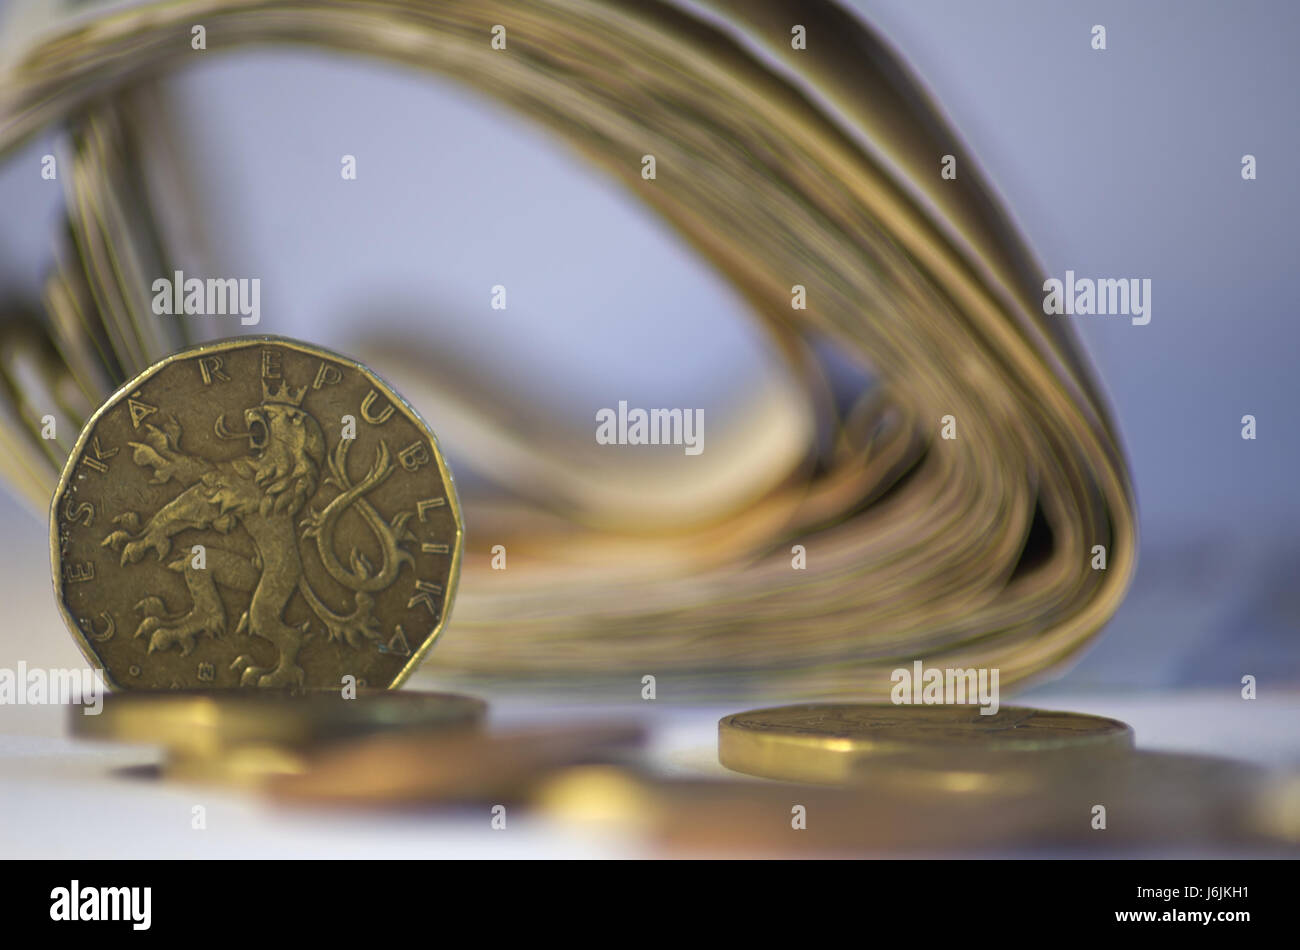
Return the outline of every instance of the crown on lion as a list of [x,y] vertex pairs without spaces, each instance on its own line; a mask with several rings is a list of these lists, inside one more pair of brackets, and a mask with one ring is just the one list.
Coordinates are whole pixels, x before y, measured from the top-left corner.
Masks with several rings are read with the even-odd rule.
[[279,403],[299,407],[304,399],[308,387],[306,386],[296,389],[290,386],[287,381],[268,383],[268,379],[262,378],[263,403]]

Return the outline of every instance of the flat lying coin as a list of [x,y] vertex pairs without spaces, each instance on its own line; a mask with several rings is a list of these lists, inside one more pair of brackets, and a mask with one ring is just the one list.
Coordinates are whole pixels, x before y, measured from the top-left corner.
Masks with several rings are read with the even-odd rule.
[[1251,803],[1248,824],[1255,833],[1295,846],[1300,846],[1300,774],[1292,773],[1271,776],[1256,793]]
[[183,757],[217,756],[247,744],[298,748],[380,732],[413,729],[477,727],[486,714],[486,703],[474,698],[452,694],[379,690],[361,690],[355,699],[345,699],[337,689],[294,693],[272,690],[211,690],[117,693],[104,696],[100,715],[85,715],[82,705],[70,706],[69,726],[74,736],[95,740],[157,745]]
[[454,484],[433,434],[411,408],[365,366],[327,351],[278,337],[243,337],[181,351],[152,366],[115,393],[87,422],[63,470],[51,512],[51,550],[56,594],[65,619],[84,653],[116,689],[248,686],[339,688],[350,675],[360,686],[387,687],[402,683],[429,650],[448,616],[459,572],[463,527]]
[[984,753],[1129,750],[1133,744],[1132,728],[1117,720],[1087,715],[1004,706],[994,715],[982,715],[977,705],[809,704],[761,709],[727,716],[719,721],[719,762],[735,771],[784,780],[838,785],[850,780],[863,756],[923,752],[927,750],[957,754],[974,749]]
[[966,752],[869,756],[857,761],[851,783],[869,797],[894,796],[913,804],[928,801],[945,810],[971,806],[991,815],[1015,815],[1019,845],[1085,847],[1089,850],[1126,849],[1149,845],[1182,848],[1246,841],[1249,807],[1260,789],[1264,771],[1249,763],[1216,757],[1136,750],[1120,754],[1092,755],[1061,749],[1027,755],[1006,755]]
[[1242,762],[1179,754],[1134,752],[1130,755],[1053,757],[1047,768],[977,768],[950,773],[950,783],[918,781],[916,773],[897,780],[887,768],[856,786],[834,787],[741,780],[668,779],[607,766],[577,768],[558,774],[540,787],[535,796],[538,807],[552,818],[605,831],[631,831],[670,851],[699,855],[804,856],[859,854],[993,855],[1010,851],[1133,855],[1255,846],[1242,824],[1260,770]]
[[168,755],[159,768],[158,773],[165,780],[197,784],[228,786],[257,790],[274,776],[299,773],[305,769],[306,752],[287,746],[248,744],[225,749],[218,754],[205,754],[197,755],[174,752]]
[[1058,765],[1040,840],[1053,836],[1064,842],[1086,840],[1091,848],[1161,845],[1182,850],[1232,842],[1247,844],[1246,825],[1249,805],[1265,772],[1254,764],[1215,757],[1166,752],[1141,751],[1126,755],[1076,759],[1071,763]]
[[606,766],[577,768],[559,774],[540,788],[535,801],[544,814],[556,820],[605,832],[630,832],[667,851],[698,856],[816,856],[908,852],[946,853],[1015,840],[1027,825],[1025,813],[1019,809],[989,808],[983,800],[957,797],[946,799],[858,789],[737,780],[667,779]]
[[288,769],[269,783],[267,789],[274,797],[288,801],[368,806],[420,804],[493,798],[497,800],[518,798],[544,777],[558,769],[594,762],[607,762],[642,743],[645,732],[637,726],[587,725],[540,727],[488,734],[406,734],[378,736],[345,745],[335,745],[307,758],[301,769]]

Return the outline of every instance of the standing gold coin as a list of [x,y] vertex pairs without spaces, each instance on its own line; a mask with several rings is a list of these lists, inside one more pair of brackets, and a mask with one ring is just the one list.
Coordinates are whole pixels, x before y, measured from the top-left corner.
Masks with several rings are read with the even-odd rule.
[[1087,715],[1004,706],[993,715],[982,715],[977,705],[810,704],[761,709],[727,716],[719,721],[719,762],[732,770],[770,778],[835,785],[853,780],[866,756],[909,754],[963,755],[973,753],[1126,750],[1133,746],[1132,728],[1117,720]]
[[447,622],[458,577],[464,528],[454,484],[433,433],[412,409],[365,365],[284,337],[242,337],[184,350],[162,360],[119,389],[87,422],[63,470],[51,511],[52,567],[59,606],[81,649],[115,688],[298,687],[340,688],[350,675],[358,686],[396,687],[417,667]]

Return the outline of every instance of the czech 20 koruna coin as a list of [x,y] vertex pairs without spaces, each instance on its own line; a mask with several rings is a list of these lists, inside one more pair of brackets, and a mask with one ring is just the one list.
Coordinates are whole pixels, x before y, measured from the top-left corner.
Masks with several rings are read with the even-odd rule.
[[164,688],[397,686],[417,667],[447,622],[458,577],[464,529],[455,487],[434,435],[413,409],[367,367],[336,354],[285,338],[242,337],[183,350],[150,367],[114,394],[87,422],[63,470],[51,510],[52,563],[57,601],[80,647],[114,688]]

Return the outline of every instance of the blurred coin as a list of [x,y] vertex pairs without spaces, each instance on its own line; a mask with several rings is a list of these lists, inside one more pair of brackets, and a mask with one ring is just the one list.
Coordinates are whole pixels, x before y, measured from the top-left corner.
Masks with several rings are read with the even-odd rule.
[[881,764],[895,761],[890,756],[860,760],[857,784],[838,787],[771,782],[663,779],[609,766],[572,769],[559,774],[539,788],[535,802],[550,817],[601,831],[630,831],[669,851],[694,854],[805,855],[871,854],[948,855],[1019,853],[1143,853],[1249,847],[1253,842],[1243,830],[1243,804],[1249,799],[1259,771],[1248,764],[1209,757],[1137,752],[1120,756],[1048,756],[1046,769],[1028,763],[1045,761],[1036,756],[949,771],[919,764],[900,778]]
[[990,812],[1015,813],[1019,818],[1017,837],[1025,845],[1059,845],[1100,849],[1158,844],[1179,847],[1245,841],[1248,808],[1265,773],[1255,765],[1225,758],[1156,751],[1138,751],[1117,755],[1090,755],[1059,749],[1031,755],[998,755],[963,749],[941,755],[929,753],[865,757],[854,764],[851,783],[873,792],[883,791],[936,801],[972,803]]
[[445,801],[464,801],[485,798],[512,799],[523,794],[529,786],[556,769],[592,762],[607,762],[642,743],[645,731],[635,726],[585,726],[541,727],[490,734],[408,734],[379,736],[323,750],[311,756],[296,773],[277,776],[266,788],[276,798],[287,801],[353,805],[404,805]]
[[831,784],[846,782],[861,757],[902,752],[976,750],[987,753],[1020,752],[1128,750],[1133,746],[1133,732],[1125,723],[1103,717],[1006,706],[986,716],[975,705],[806,704],[762,709],[726,716],[719,723],[719,762],[735,771],[784,780]]
[[94,740],[159,745],[175,753],[191,756],[212,756],[248,744],[299,747],[392,730],[469,727],[478,726],[486,713],[486,704],[479,699],[453,694],[361,689],[355,699],[344,699],[339,690],[318,690],[299,693],[270,690],[173,691],[105,694],[100,715],[85,715],[82,705],[70,706],[69,725],[74,736]]
[[1004,798],[1041,794],[1070,769],[1070,762],[1078,760],[1078,753],[1066,750],[1047,750],[1028,756],[990,754],[975,749],[945,748],[939,751],[929,748],[867,755],[848,763],[844,784],[874,788],[887,788],[909,794],[940,796],[980,796]]
[[[1095,842],[1105,838],[1127,846],[1159,843],[1178,848],[1246,842],[1247,808],[1265,774],[1263,769],[1249,763],[1219,757],[1156,751],[1139,751],[1131,755],[1079,760],[1060,776],[1054,787],[1059,810],[1069,815],[1069,831]],[[1104,828],[1098,807],[1104,807]]]
[[252,743],[225,748],[214,754],[193,754],[182,752],[171,752],[165,759],[158,770],[158,775],[166,780],[200,784],[231,786],[256,789],[273,776],[301,772],[305,767],[305,753],[299,748],[259,743]]
[[1300,846],[1300,774],[1272,775],[1262,783],[1251,800],[1247,822],[1249,828],[1256,834],[1291,845]]
[[875,790],[734,780],[666,779],[606,766],[569,769],[543,785],[535,796],[538,807],[550,818],[599,832],[630,832],[669,852],[694,855],[807,856],[899,852],[943,853],[1015,840],[1025,824],[1024,814],[1013,809],[990,809],[984,801],[907,795],[897,790]]

